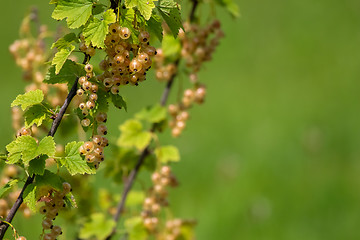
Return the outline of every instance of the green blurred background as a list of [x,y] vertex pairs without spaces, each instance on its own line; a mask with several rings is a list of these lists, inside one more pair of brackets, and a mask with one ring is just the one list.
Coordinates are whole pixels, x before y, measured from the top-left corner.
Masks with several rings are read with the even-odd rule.
[[[360,220],[360,80],[360,1],[356,0],[306,0],[302,1],[288,0],[237,0],[243,16],[235,21],[222,10],[218,11],[226,37],[217,50],[212,62],[206,64],[199,79],[208,86],[207,104],[193,107],[186,131],[179,139],[173,140],[167,131],[161,142],[179,146],[183,160],[173,167],[181,185],[171,192],[170,202],[175,216],[198,219],[198,225],[196,229],[197,239],[203,240],[272,239],[277,240],[360,239],[358,227]],[[31,1],[19,0],[2,2],[0,50],[1,60],[0,66],[2,87],[0,97],[1,116],[0,121],[0,146],[4,146],[11,140],[13,133],[10,127],[10,104],[17,94],[22,93],[24,84],[21,79],[21,73],[14,63],[7,48],[18,36],[18,28],[24,14],[30,5],[39,5],[41,20],[47,23],[54,29],[58,23],[50,18],[52,7],[47,5],[47,1],[35,0]],[[119,135],[117,127],[123,120],[130,117],[145,105],[158,101],[162,88],[161,84],[152,79],[136,88],[126,88],[122,91],[129,104],[129,113],[114,111],[110,114],[110,134]],[[19,230],[30,224],[14,221]],[[40,222],[31,224],[39,228]]]

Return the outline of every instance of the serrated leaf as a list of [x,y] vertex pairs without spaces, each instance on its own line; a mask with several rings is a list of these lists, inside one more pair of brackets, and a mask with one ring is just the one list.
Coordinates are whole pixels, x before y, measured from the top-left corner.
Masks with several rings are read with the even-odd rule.
[[180,9],[177,3],[173,0],[159,0],[157,5],[156,7],[162,17],[166,23],[169,27],[174,37],[176,38],[178,34],[180,28],[183,28],[182,22]]
[[121,134],[117,142],[119,146],[126,147],[135,147],[140,150],[144,149],[150,142],[152,137],[151,133],[148,131],[143,131],[141,122],[137,120],[130,120],[132,119],[128,120],[123,124],[119,127],[122,133]]
[[124,108],[126,112],[127,110],[127,104],[125,100],[124,100],[122,96],[113,94],[111,96],[112,103],[113,101],[114,106],[120,109],[123,108]]
[[136,217],[127,218],[124,223],[125,228],[127,231],[129,240],[144,240],[148,238],[148,234],[144,226],[142,218],[139,216],[134,216]]
[[162,146],[155,149],[155,154],[158,160],[165,164],[169,162],[177,162],[180,160],[180,156],[179,151],[175,146],[167,145],[169,146]]
[[8,181],[4,186],[0,188],[0,198],[4,198],[2,197],[7,194],[18,182],[18,180],[16,179],[11,179],[13,180]]
[[109,9],[109,10],[90,19],[90,20],[83,30],[83,34],[85,38],[85,43],[88,45],[92,44],[92,46],[102,48],[105,48],[104,41],[108,32],[108,25],[115,22],[116,20],[116,16],[113,10],[114,9]]
[[58,175],[46,169],[45,170],[43,175],[36,175],[35,181],[38,187],[39,186],[50,186],[55,189],[59,191],[61,191],[63,190],[63,186],[62,185],[63,181],[61,177]]
[[25,123],[25,127],[29,128],[30,127],[35,124],[35,125],[40,126],[42,125],[43,121],[50,117],[51,115],[46,107],[40,104],[38,104],[30,107],[24,114]]
[[47,157],[46,155],[39,156],[41,157],[36,158],[29,162],[29,166],[28,169],[29,175],[37,174],[38,175],[43,175],[45,170],[45,165]]
[[44,80],[44,83],[52,84],[63,83],[67,83],[70,88],[74,83],[77,78],[81,76],[84,76],[86,73],[84,69],[84,65],[76,63],[68,59],[67,59],[64,64],[62,68],[58,74],[56,74],[55,66],[54,65],[50,67]]
[[154,11],[151,17],[147,22],[149,32],[151,35],[155,35],[160,42],[162,41],[163,37],[163,31],[161,17],[157,15],[154,14]]
[[27,93],[20,95],[17,96],[15,100],[11,103],[11,107],[18,106],[20,105],[22,109],[22,110],[26,110],[26,108],[31,106],[34,105],[39,104],[43,101],[44,97],[42,90],[38,89],[36,90],[27,92]]
[[79,236],[82,239],[88,239],[92,237],[95,237],[96,239],[101,240],[105,239],[111,232],[113,227],[116,225],[115,221],[110,218],[106,217],[104,214],[100,213],[93,213],[90,218],[91,218],[90,221],[84,224],[80,231]]
[[163,121],[166,117],[167,112],[165,107],[163,107],[159,104],[157,104],[149,108],[145,108],[135,115],[135,117],[141,120],[145,120],[151,123],[157,123]]
[[100,112],[107,112],[109,107],[108,98],[108,93],[102,89],[99,89],[97,93],[98,98],[96,102],[95,110],[94,111],[94,115]]
[[60,159],[61,164],[66,167],[69,172],[71,175],[80,174],[86,174],[84,173],[91,174],[95,174],[96,172],[95,170],[90,168],[87,163],[81,156],[79,150],[80,146],[84,144],[84,142],[77,142],[73,141],[73,142],[68,143],[65,148],[65,156]]
[[71,46],[68,48],[64,48],[58,51],[55,55],[52,61],[52,65],[55,65],[55,74],[59,74],[59,73],[65,62],[73,51],[74,51],[75,47],[76,46]]
[[55,43],[52,44],[51,49],[55,48],[60,49],[67,48],[73,45],[73,43],[74,43],[78,42],[78,38],[75,33],[71,33],[67,34],[63,37],[58,39]]
[[132,8],[137,7],[137,8],[141,14],[145,19],[145,20],[149,20],[151,16],[152,12],[152,9],[155,8],[155,4],[154,4],[153,0],[125,0],[125,6],[128,8]]
[[[13,161],[20,159],[20,154],[23,161],[25,165],[28,165],[31,160],[42,154],[50,156],[55,156],[55,143],[52,136],[48,136],[42,139],[38,145],[33,137],[29,136],[21,136],[6,146],[6,148],[9,153],[9,161]],[[11,156],[15,155],[15,157]]]
[[65,18],[67,18],[66,20],[69,27],[70,28],[75,29],[73,28],[78,28],[86,23],[91,15],[92,11],[93,3],[91,0],[58,0],[55,8],[52,14],[52,17],[57,20],[61,20]]
[[36,212],[36,201],[37,203],[36,195],[36,191],[37,187],[35,183],[31,183],[33,184],[28,185],[26,189],[24,191],[23,196],[23,200],[27,205],[33,212]]

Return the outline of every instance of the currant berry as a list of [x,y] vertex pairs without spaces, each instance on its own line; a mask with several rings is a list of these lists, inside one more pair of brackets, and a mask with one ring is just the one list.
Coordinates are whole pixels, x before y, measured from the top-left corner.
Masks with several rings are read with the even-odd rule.
[[144,50],[144,52],[148,54],[149,56],[153,56],[156,55],[156,49],[155,48],[151,46],[147,46]]
[[94,48],[90,47],[88,49],[87,47],[86,54],[90,56],[91,56],[91,57],[95,55],[96,51]]
[[142,67],[142,65],[137,59],[133,59],[130,63],[129,67],[131,72],[136,72],[141,71]]
[[147,63],[149,60],[149,55],[146,53],[143,52],[141,53],[137,56],[138,61],[143,64]]
[[175,104],[171,104],[168,106],[168,110],[170,114],[174,116],[177,115],[177,114],[179,110],[178,106],[174,105]]
[[111,93],[115,95],[119,93],[119,87],[115,85],[116,86],[112,86],[111,89]]
[[78,89],[77,92],[78,97],[79,96],[83,96],[84,94],[84,90],[82,89]]
[[78,81],[80,85],[83,85],[85,82],[86,81],[86,77],[85,76],[81,76]]
[[95,106],[95,102],[94,102],[90,100],[86,102],[86,105],[87,109],[93,109]]
[[171,174],[171,168],[168,166],[163,166],[160,171],[163,176],[169,177]]
[[95,93],[93,93],[89,95],[89,99],[92,101],[96,101],[98,99],[98,95]]
[[94,146],[93,142],[89,141],[88,141],[84,143],[84,147],[86,151],[87,153],[88,151],[88,153],[93,151],[94,150]]
[[119,33],[119,32],[121,28],[121,27],[118,23],[114,23],[110,25],[109,30],[112,34],[114,34]]
[[94,84],[91,86],[91,90],[94,94],[95,93],[98,91],[98,85]]
[[20,132],[20,136],[32,135],[31,134],[31,130],[28,128],[22,127],[24,128],[21,128]]
[[80,102],[79,107],[81,110],[86,109],[86,104],[85,103],[81,103]]
[[61,185],[63,185],[63,190],[65,194],[66,194],[72,191],[72,189],[70,183],[66,182],[65,182]]
[[124,52],[125,50],[124,46],[123,46],[119,44],[119,46],[118,44],[115,48],[115,52],[118,54],[120,54]]
[[123,39],[128,39],[130,37],[131,33],[131,31],[126,27],[121,27],[120,32],[120,37]]
[[101,146],[102,142],[102,137],[99,135],[94,135],[92,139],[95,144],[99,146]]
[[102,125],[99,125],[97,129],[97,133],[100,135],[106,135],[107,133],[107,127],[105,125],[101,124]]
[[88,63],[89,64],[86,64],[84,68],[86,69],[84,70],[88,73],[91,73],[93,70],[93,66],[92,65]]
[[149,33],[145,31],[141,31],[139,34],[139,38],[138,36],[140,43],[146,43],[148,42],[150,38],[150,34]]
[[88,153],[90,154],[87,154],[86,153],[85,158],[88,163],[90,163],[94,162],[96,157],[94,153]]
[[57,236],[62,234],[62,230],[60,226],[53,226],[52,230],[51,231],[52,234]]
[[104,147],[108,146],[109,144],[108,143],[108,139],[104,137],[103,136],[101,146]]
[[52,220],[48,218],[46,218],[46,219],[42,221],[42,225],[44,229],[50,229],[52,225]]
[[82,120],[81,123],[82,126],[87,127],[90,125],[90,119],[86,118]]
[[54,240],[55,239],[51,233],[48,233],[44,235],[43,240]]
[[40,213],[42,214],[46,214],[48,212],[48,208],[46,206],[42,206],[39,210]]
[[97,122],[106,122],[107,120],[107,114],[103,112],[101,112],[97,114],[96,119]]
[[116,56],[115,54],[114,61],[117,65],[123,64],[125,60],[125,56],[124,56],[121,54],[117,54]]
[[158,183],[160,181],[161,177],[159,173],[156,172],[152,174],[151,178],[153,183]]
[[23,236],[19,236],[16,240],[25,240],[27,239]]
[[110,87],[113,85],[113,79],[111,78],[105,78],[103,84],[104,82],[104,86],[109,88]]
[[85,81],[82,85],[83,89],[88,90],[90,90],[92,86],[92,83],[89,81]]
[[102,156],[104,152],[103,153],[103,148],[101,147],[97,147],[95,148],[94,149],[94,153],[98,156]]

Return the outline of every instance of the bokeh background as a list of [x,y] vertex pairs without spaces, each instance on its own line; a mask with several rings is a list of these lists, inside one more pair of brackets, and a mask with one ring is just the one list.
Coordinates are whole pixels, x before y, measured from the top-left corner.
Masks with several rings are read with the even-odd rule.
[[[170,202],[175,216],[198,219],[196,230],[197,239],[203,240],[272,239],[277,240],[360,239],[360,82],[360,0],[335,1],[331,0],[271,0],[237,0],[243,16],[235,21],[222,9],[217,12],[226,35],[213,58],[200,73],[200,80],[208,86],[207,104],[193,107],[186,131],[180,138],[174,140],[166,132],[162,138],[163,143],[175,144],[180,148],[182,161],[173,168],[181,185],[171,192]],[[52,7],[42,0],[2,1],[0,51],[1,92],[0,97],[0,146],[4,146],[12,139],[13,133],[10,123],[10,104],[17,94],[22,93],[24,84],[19,71],[8,52],[8,47],[18,36],[18,28],[26,10],[32,5],[39,6],[41,19],[54,30],[58,23],[50,18]],[[158,101],[162,88],[161,84],[152,79],[136,88],[124,88],[123,95],[128,99],[129,113],[114,111],[110,114],[110,134],[119,135],[117,127],[123,120],[130,117],[145,105]],[[21,230],[41,227],[39,222],[25,223],[17,219],[14,224]],[[38,238],[30,232],[30,239]]]

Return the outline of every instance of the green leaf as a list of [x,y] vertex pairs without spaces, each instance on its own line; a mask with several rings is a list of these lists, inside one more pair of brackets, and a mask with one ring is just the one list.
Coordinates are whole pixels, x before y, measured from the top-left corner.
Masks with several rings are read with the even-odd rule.
[[85,223],[83,227],[82,227],[80,231],[79,236],[81,239],[88,239],[92,237],[95,237],[96,239],[101,240],[105,239],[111,232],[113,227],[116,225],[115,221],[110,218],[106,217],[104,214],[100,213],[93,213],[90,218],[91,218],[90,222]]
[[28,185],[26,189],[24,191],[23,196],[23,200],[27,205],[33,212],[36,212],[36,201],[37,203],[36,195],[36,191],[37,187],[35,183],[31,183],[33,184]]
[[216,0],[217,3],[221,6],[225,7],[232,16],[237,18],[238,17],[240,16],[240,13],[238,5],[233,1],[235,0]]
[[126,112],[127,110],[127,104],[123,98],[122,96],[113,94],[111,96],[112,103],[113,101],[114,106],[120,109],[123,108],[124,108]]
[[160,42],[162,41],[163,37],[163,31],[161,17],[153,13],[151,17],[147,22],[149,32],[151,35],[155,35]]
[[0,188],[0,198],[4,198],[2,197],[7,194],[18,182],[18,180],[16,179],[11,179],[13,180],[8,181],[4,186]]
[[165,107],[163,107],[159,104],[157,104],[149,108],[145,108],[135,115],[135,117],[141,120],[145,120],[151,123],[157,123],[163,121],[166,117],[167,112]]
[[60,163],[61,162],[63,166],[65,166],[71,175],[80,174],[86,174],[84,173],[91,174],[95,174],[96,172],[95,170],[90,168],[87,163],[81,156],[79,150],[80,146],[81,146],[85,143],[83,142],[77,142],[73,141],[73,142],[68,143],[65,148],[65,156],[60,159]]
[[29,128],[30,127],[33,125],[41,126],[44,120],[48,119],[51,115],[49,111],[45,106],[41,104],[37,104],[30,107],[24,114],[25,123],[25,127]]
[[152,9],[155,8],[155,4],[154,4],[153,0],[125,0],[125,6],[128,8],[132,8],[137,7],[137,8],[141,14],[145,19],[145,20],[149,20],[152,14]]
[[61,20],[65,18],[67,18],[67,23],[69,27],[70,28],[75,29],[73,28],[78,28],[86,23],[91,15],[92,11],[93,3],[93,1],[89,0],[58,0],[55,8],[52,14],[52,17],[57,20]]
[[[33,137],[29,136],[21,136],[6,146],[6,148],[9,153],[9,161],[13,162],[17,162],[20,158],[20,154],[25,165],[28,165],[31,160],[42,154],[50,156],[55,156],[55,143],[52,136],[48,136],[42,139],[38,145]],[[14,154],[16,157],[11,158]]]
[[43,175],[36,175],[35,181],[38,187],[39,186],[50,186],[59,191],[62,191],[63,189],[62,182],[63,184],[63,179],[58,175],[46,169],[45,170]]
[[108,25],[115,22],[116,20],[116,16],[113,10],[114,9],[110,9],[108,10],[102,14],[97,15],[90,19],[90,20],[83,30],[83,34],[85,38],[85,43],[88,45],[92,44],[92,46],[101,48],[105,48],[104,41],[108,32]]
[[94,115],[100,112],[107,112],[109,107],[108,99],[108,95],[109,95],[106,91],[100,88],[97,93],[98,97],[97,101],[96,102],[95,110],[94,111]]
[[43,175],[45,170],[45,164],[47,157],[46,155],[39,156],[41,157],[36,158],[29,162],[29,166],[28,169],[29,175],[37,174],[38,175]]
[[75,33],[71,33],[67,34],[63,37],[58,39],[55,43],[52,44],[51,49],[55,48],[56,47],[58,49],[62,49],[67,48],[73,46],[73,43],[75,43],[79,42],[78,38]]
[[75,48],[75,46],[72,46],[68,48],[64,48],[58,51],[55,55],[52,61],[52,65],[55,65],[55,74],[59,74],[59,73],[65,62],[68,58]]
[[79,64],[68,59],[67,59],[64,64],[59,73],[60,74],[56,74],[56,70],[54,65],[50,67],[44,80],[44,83],[52,84],[63,83],[68,83],[68,86],[71,88],[77,78],[81,76],[84,76],[86,73],[84,69],[84,65],[80,64]]
[[43,101],[44,97],[42,90],[38,89],[36,90],[27,92],[27,93],[20,95],[17,96],[15,100],[11,103],[11,107],[18,106],[20,105],[22,109],[23,110],[24,110],[28,107],[34,105],[39,104]]
[[182,23],[181,15],[179,6],[178,5],[174,0],[159,0],[157,5],[157,9],[164,20],[169,27],[172,32],[173,36],[176,38],[178,34],[180,28],[183,28]]
[[135,147],[140,150],[144,149],[150,142],[152,137],[150,132],[148,131],[143,131],[141,122],[137,120],[130,120],[132,119],[128,120],[123,124],[119,127],[122,133],[119,138],[117,142],[119,146],[126,147]]
[[178,57],[181,52],[181,44],[179,40],[180,39],[175,39],[172,35],[168,35],[168,34],[164,36],[162,43],[162,47],[164,55],[165,56],[169,58],[174,58]]
[[125,220],[124,224],[125,228],[127,231],[129,236],[128,239],[131,240],[144,240],[148,238],[148,234],[143,224],[143,221],[141,217],[139,216],[134,216],[136,217],[132,217]]
[[169,162],[177,162],[180,160],[180,156],[179,151],[175,146],[167,145],[169,146],[164,146],[156,148],[155,150],[155,154],[158,160],[165,164]]

